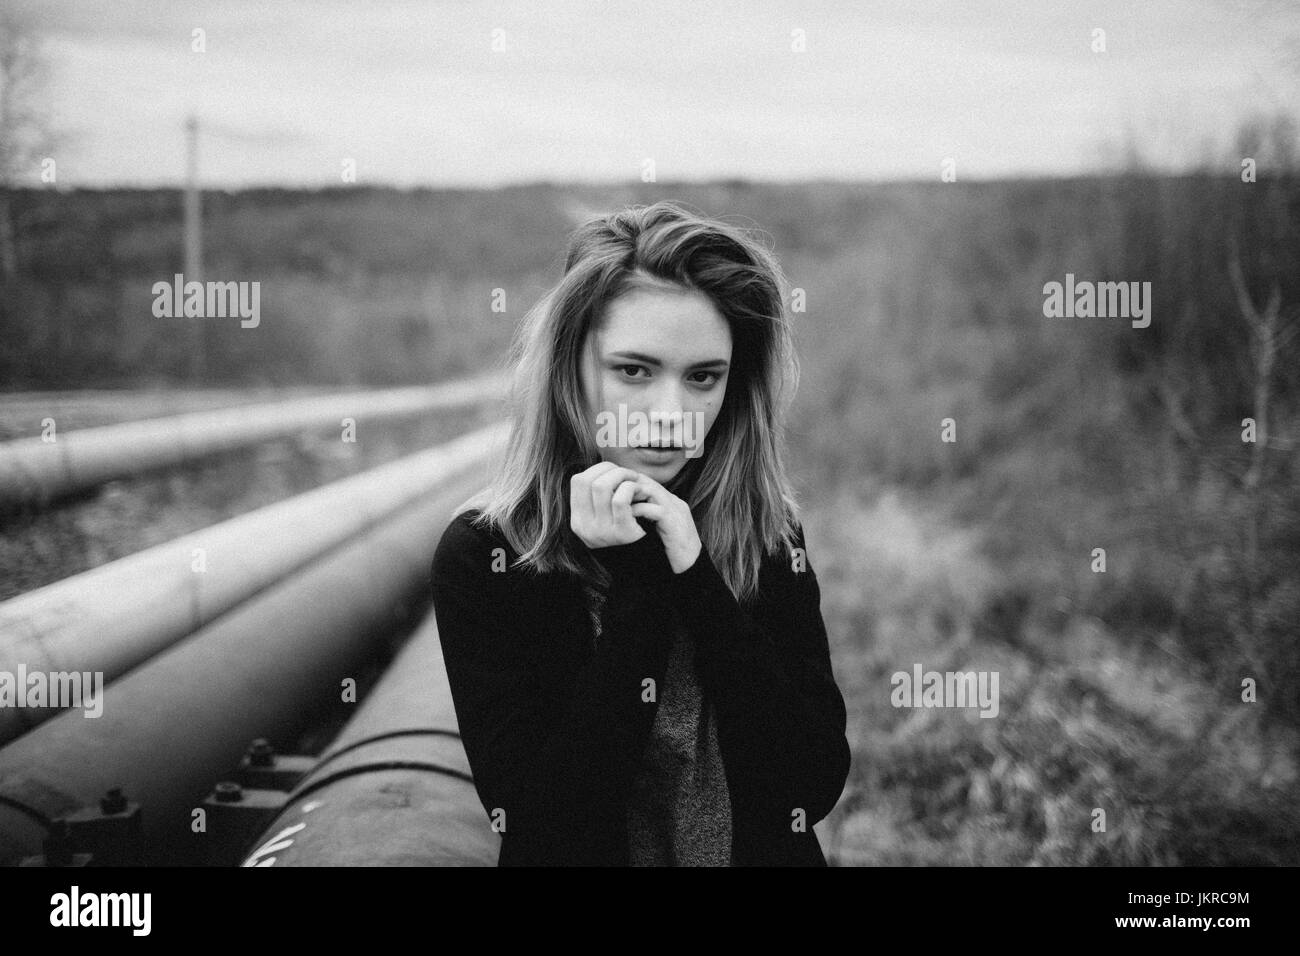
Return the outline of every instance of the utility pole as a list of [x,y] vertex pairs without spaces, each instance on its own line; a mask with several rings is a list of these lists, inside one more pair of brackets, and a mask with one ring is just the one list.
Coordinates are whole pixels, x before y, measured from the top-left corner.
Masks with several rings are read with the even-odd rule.
[[[201,198],[198,185],[198,120],[192,113],[186,121],[187,169],[183,208],[184,220],[184,279],[187,284],[192,281],[202,282],[202,222]],[[191,342],[189,375],[191,384],[196,385],[202,380],[205,372],[205,318],[194,319],[189,338]]]

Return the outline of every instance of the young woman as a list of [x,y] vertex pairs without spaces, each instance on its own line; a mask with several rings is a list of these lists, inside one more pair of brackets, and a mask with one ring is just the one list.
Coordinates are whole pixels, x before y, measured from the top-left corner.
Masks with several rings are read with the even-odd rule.
[[431,570],[434,606],[458,722],[479,797],[501,839],[500,865],[827,865],[811,827],[831,811],[845,786],[850,762],[844,700],[834,680],[815,578],[781,456],[781,420],[798,372],[784,305],[785,279],[770,253],[745,233],[665,201],[586,222],[571,237],[562,280],[526,317],[515,345],[514,421],[503,467],[486,493],[461,507],[437,547]]

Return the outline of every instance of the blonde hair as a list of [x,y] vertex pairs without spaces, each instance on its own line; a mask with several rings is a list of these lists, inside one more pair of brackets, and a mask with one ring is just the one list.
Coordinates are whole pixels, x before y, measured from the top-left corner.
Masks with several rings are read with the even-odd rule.
[[525,315],[510,351],[515,370],[510,400],[513,423],[503,465],[489,488],[457,509],[481,508],[473,524],[498,527],[519,557],[514,564],[541,572],[562,569],[609,584],[607,575],[569,526],[569,477],[602,460],[585,412],[580,371],[583,344],[590,332],[601,327],[609,304],[635,288],[663,289],[664,283],[705,294],[728,324],[733,339],[732,360],[724,399],[700,457],[689,460],[668,488],[690,485],[686,494],[702,543],[739,602],[756,597],[762,555],[794,546],[799,509],[784,467],[783,419],[798,383],[799,368],[784,304],[787,282],[774,257],[755,239],[728,224],[696,215],[673,201],[631,207],[584,223],[570,236],[562,279]]

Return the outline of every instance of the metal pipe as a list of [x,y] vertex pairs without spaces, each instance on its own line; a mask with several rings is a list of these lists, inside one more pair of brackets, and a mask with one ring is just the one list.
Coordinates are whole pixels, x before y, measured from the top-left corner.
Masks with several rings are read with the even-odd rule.
[[47,443],[37,436],[0,442],[0,508],[29,503],[44,504],[104,482],[158,468],[178,465],[233,449],[308,430],[339,429],[345,416],[359,422],[398,418],[492,401],[504,396],[504,380],[496,374],[437,385],[319,396],[185,414],[71,431]]
[[0,863],[39,853],[45,831],[39,818],[53,818],[92,804],[113,786],[139,805],[151,864],[193,861],[205,856],[204,834],[192,832],[193,815],[214,782],[227,776],[253,738],[265,737],[284,744],[308,722],[357,706],[341,699],[341,681],[351,676],[393,628],[394,609],[428,594],[428,567],[439,535],[457,506],[482,484],[482,475],[470,473],[410,505],[395,516],[277,584],[105,688],[102,717],[90,719],[68,710],[0,750]]
[[[210,622],[294,570],[460,475],[477,472],[508,431],[508,423],[499,422],[435,447],[221,523],[0,603],[0,671],[34,673],[100,673],[105,684]],[[15,738],[59,712],[55,707],[0,707],[0,744]]]
[[364,704],[322,756],[315,768],[295,787],[287,802],[245,857],[244,866],[291,866],[496,865],[500,844],[478,799],[459,734],[434,616],[431,611],[367,698]]

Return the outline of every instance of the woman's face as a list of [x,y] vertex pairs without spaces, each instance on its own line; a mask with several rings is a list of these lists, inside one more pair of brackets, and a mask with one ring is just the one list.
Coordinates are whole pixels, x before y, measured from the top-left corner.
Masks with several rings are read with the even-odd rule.
[[613,301],[606,311],[604,325],[588,336],[583,348],[581,379],[592,431],[604,460],[644,473],[661,484],[671,481],[690,459],[704,454],[703,442],[722,408],[732,351],[732,336],[725,320],[706,296],[690,289],[678,292],[637,289]]

